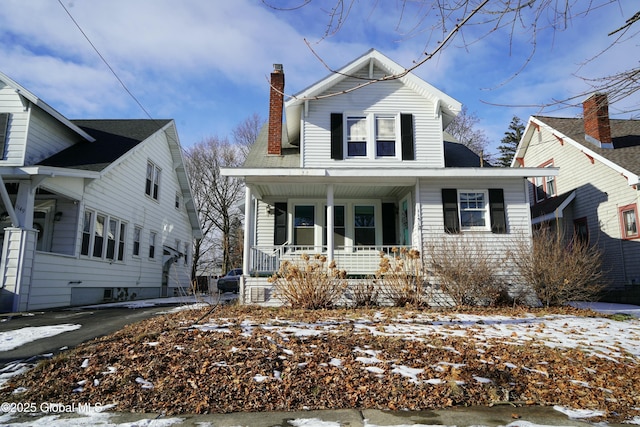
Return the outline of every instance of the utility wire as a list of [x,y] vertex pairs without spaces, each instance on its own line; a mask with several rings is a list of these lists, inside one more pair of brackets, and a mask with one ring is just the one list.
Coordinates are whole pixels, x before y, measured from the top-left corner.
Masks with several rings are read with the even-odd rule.
[[76,20],[69,11],[63,4],[62,0],[58,0],[58,2],[81,33],[96,53],[107,67],[123,88],[136,103],[141,109],[149,119],[155,120],[149,113],[142,104],[131,91],[130,91],[122,80],[104,57],[97,48],[92,42]]

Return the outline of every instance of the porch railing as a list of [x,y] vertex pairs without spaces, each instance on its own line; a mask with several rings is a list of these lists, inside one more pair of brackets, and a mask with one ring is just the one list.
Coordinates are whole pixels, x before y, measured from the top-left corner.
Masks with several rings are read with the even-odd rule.
[[[280,246],[255,246],[251,248],[250,254],[251,258],[249,267],[251,275],[269,275],[278,270],[282,261],[286,260],[296,262],[301,260],[302,254],[312,255],[317,254],[327,255],[327,246],[311,246],[289,245],[285,244]],[[350,275],[373,275],[379,267],[381,252],[390,254],[394,248],[402,248],[398,245],[383,245],[381,246],[365,246],[339,247],[334,250],[334,259],[338,268],[343,269]]]

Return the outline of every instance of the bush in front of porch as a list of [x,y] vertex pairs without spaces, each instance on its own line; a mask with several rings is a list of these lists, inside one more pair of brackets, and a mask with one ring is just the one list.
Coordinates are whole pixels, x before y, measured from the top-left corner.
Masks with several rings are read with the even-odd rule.
[[301,255],[300,261],[296,262],[286,260],[282,262],[277,272],[269,278],[269,282],[273,284],[276,297],[280,298],[293,308],[316,309],[324,309],[334,307],[343,295],[347,285],[346,276],[346,271],[338,269],[333,261],[328,264],[325,256],[317,254],[310,256],[306,253]]

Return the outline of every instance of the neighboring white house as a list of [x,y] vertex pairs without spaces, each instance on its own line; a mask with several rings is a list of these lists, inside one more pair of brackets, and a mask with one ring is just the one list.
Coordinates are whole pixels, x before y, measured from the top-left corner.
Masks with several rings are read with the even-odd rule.
[[537,178],[531,182],[530,189],[532,220],[534,226],[545,224],[561,228],[562,232],[588,241],[603,251],[603,268],[610,280],[610,287],[601,299],[615,302],[640,303],[640,232],[638,219],[640,174],[640,120],[609,119],[607,94],[594,94],[583,102],[583,118],[564,118],[533,116],[529,120],[512,165],[516,168],[527,166],[560,168],[558,177]]
[[171,295],[180,287],[188,287],[190,282],[191,244],[201,233],[185,169],[174,120],[69,120],[9,77],[0,72],[0,223],[2,286],[0,294],[0,310],[7,312]]
[[[422,250],[423,246],[448,236],[455,239],[472,237],[494,252],[503,251],[514,236],[530,238],[530,220],[526,177],[558,173],[554,170],[481,167],[478,157],[461,144],[447,140],[444,130],[460,111],[460,103],[411,73],[392,79],[383,77],[405,72],[403,68],[376,50],[370,50],[344,67],[284,101],[284,72],[277,63],[271,77],[270,117],[242,167],[222,169],[224,175],[243,177],[246,183],[245,216],[244,274],[241,284],[241,301],[249,303],[278,304],[266,277],[278,268],[281,260],[303,252],[322,253],[352,276],[373,275],[379,264],[381,250],[404,246]],[[357,86],[374,79],[382,80],[354,90]],[[282,120],[283,108],[286,115],[285,126]]]

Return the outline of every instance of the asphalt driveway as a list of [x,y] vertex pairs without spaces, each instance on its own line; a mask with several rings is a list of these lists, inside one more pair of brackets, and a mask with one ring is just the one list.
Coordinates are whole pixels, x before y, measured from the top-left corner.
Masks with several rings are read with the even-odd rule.
[[86,341],[112,333],[127,325],[158,315],[167,309],[156,305],[151,307],[135,308],[123,308],[125,307],[90,309],[67,309],[61,310],[20,313],[0,316],[0,333],[29,327],[48,326],[67,324],[82,325],[78,329],[62,333],[51,337],[38,339],[11,350],[0,351],[0,365],[19,360],[26,360],[39,357],[44,354],[58,353],[61,349],[72,348]]

